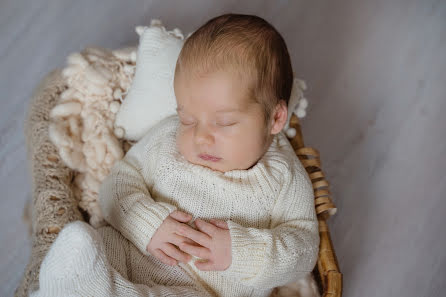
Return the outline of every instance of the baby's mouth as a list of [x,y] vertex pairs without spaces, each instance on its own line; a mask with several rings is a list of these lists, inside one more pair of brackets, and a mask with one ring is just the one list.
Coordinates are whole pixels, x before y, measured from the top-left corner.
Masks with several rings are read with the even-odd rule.
[[221,158],[214,156],[206,154],[199,154],[199,158],[200,158],[207,161],[217,162],[217,161],[221,160]]

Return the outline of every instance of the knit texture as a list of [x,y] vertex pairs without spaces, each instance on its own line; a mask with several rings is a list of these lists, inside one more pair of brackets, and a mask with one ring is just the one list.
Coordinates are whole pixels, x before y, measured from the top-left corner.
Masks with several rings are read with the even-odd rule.
[[49,138],[48,133],[49,113],[57,101],[59,96],[66,88],[66,82],[61,74],[61,69],[56,69],[45,76],[34,91],[27,112],[24,128],[25,140],[27,151],[28,166],[32,180],[32,195],[31,208],[32,232],[31,237],[32,247],[30,257],[22,279],[15,292],[15,296],[28,296],[28,292],[38,287],[39,271],[40,265],[49,248],[57,236],[59,231],[66,223],[76,220],[82,220],[82,216],[77,207],[77,202],[73,194],[71,183],[74,174],[72,170],[66,166],[59,156],[56,148]]
[[[295,281],[313,270],[318,256],[319,237],[312,185],[307,174],[283,132],[276,134],[270,148],[253,167],[247,170],[234,170],[223,173],[187,161],[176,149],[176,133],[179,123],[178,117],[174,115],[166,118],[153,128],[137,143],[128,151],[124,158],[116,163],[102,184],[99,193],[99,202],[105,219],[138,249],[140,253],[148,257],[153,257],[146,249],[150,239],[166,217],[172,212],[177,209],[193,215],[191,222],[197,218],[225,220],[228,224],[232,243],[232,264],[226,271],[200,271],[193,264],[195,257],[187,264],[179,263],[185,274],[195,275],[196,280],[219,296],[268,296],[273,288]],[[170,267],[166,265],[164,271],[154,270],[155,274],[169,274]],[[176,274],[171,274],[173,280]]]
[[[208,297],[213,296],[189,275],[183,273],[179,269],[170,280],[162,277],[153,278],[153,272],[148,267],[162,271],[164,264],[153,258],[142,256],[137,256],[138,251],[133,245],[125,244],[126,240],[114,228],[107,226],[96,230],[90,225],[79,220],[68,224],[64,227],[48,252],[42,263],[40,273],[39,290],[30,293],[29,297],[92,296],[109,296],[155,297],[162,296],[193,297]],[[103,240],[107,244],[105,249]],[[127,267],[133,268],[130,272]],[[138,271],[138,275],[133,274]]]

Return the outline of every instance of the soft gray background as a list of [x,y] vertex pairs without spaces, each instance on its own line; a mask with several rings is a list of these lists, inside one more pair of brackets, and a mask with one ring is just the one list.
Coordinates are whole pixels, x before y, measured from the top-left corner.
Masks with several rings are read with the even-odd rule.
[[154,1],[132,0],[95,1],[3,0],[0,4],[0,88],[1,93],[0,126],[1,209],[0,258],[0,296],[12,296],[29,258],[30,245],[22,218],[23,207],[31,192],[30,177],[27,167],[23,130],[24,116],[32,90],[43,76],[55,67],[64,67],[66,55],[90,45],[114,48],[137,44],[136,25],[148,25],[152,17],[161,18],[169,30],[178,27],[185,33],[195,29],[211,17],[228,12],[256,14],[271,22],[283,35],[288,45],[295,72],[309,84],[306,95],[310,103],[307,117],[302,121],[306,144],[320,150],[324,167],[339,211],[329,222],[334,244],[344,279],[344,296],[400,296],[427,297],[444,296],[446,289],[445,223],[446,197],[446,117],[446,1],[421,0],[417,1],[189,1]]

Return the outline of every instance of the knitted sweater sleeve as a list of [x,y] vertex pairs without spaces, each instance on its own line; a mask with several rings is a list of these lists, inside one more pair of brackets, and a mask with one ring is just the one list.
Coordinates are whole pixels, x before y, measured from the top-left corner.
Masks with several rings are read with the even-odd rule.
[[153,185],[153,179],[156,162],[156,151],[158,142],[164,131],[161,126],[156,126],[145,137],[131,147],[122,160],[116,162],[110,173],[104,180],[100,187],[99,196],[98,200],[105,219],[109,223],[118,230],[140,250],[143,254],[147,255],[151,254],[146,249],[154,233],[169,214],[177,209],[176,206],[163,202],[158,202],[153,199],[149,190]]
[[230,220],[227,221],[231,237],[232,257],[232,262],[229,268],[221,272],[222,275],[233,278],[246,285],[264,289],[269,289],[295,281],[313,270],[317,260],[320,240],[318,230],[318,224],[315,210],[313,189],[307,174],[297,171],[284,178],[283,187],[276,202],[272,214],[271,229],[261,229],[245,227]]

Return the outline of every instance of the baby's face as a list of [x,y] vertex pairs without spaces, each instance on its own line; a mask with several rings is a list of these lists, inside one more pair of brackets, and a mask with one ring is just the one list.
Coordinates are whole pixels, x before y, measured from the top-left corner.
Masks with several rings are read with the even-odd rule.
[[191,163],[204,166],[220,172],[224,172],[235,169],[249,169],[259,160],[268,148],[269,142],[269,135],[264,122],[262,110],[260,104],[248,100],[245,86],[231,74],[224,72],[215,72],[207,76],[189,79],[181,73],[176,77],[174,86],[177,104],[177,111],[181,123],[178,131],[176,140],[178,151]]

